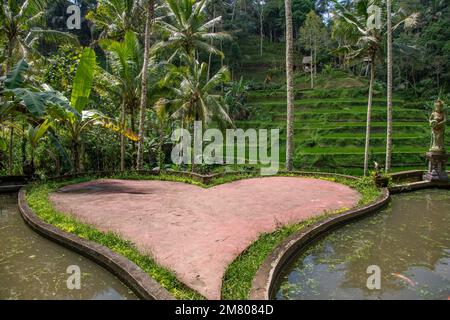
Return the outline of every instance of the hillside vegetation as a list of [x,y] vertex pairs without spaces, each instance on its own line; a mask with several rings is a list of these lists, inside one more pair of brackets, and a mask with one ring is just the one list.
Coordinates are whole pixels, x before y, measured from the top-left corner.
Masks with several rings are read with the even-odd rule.
[[[317,76],[314,90],[310,88],[310,75],[300,70],[296,74],[295,127],[295,167],[300,169],[347,172],[360,175],[364,159],[364,150],[367,110],[367,81],[365,77],[356,77],[344,71],[331,69],[327,69]],[[249,79],[249,87],[254,89],[248,92],[247,108],[251,111],[248,119],[236,121],[236,126],[243,129],[280,129],[280,163],[285,162],[286,120],[286,101],[285,84],[282,76],[284,71],[279,61],[269,65],[270,58],[260,57],[258,51],[252,54],[251,45],[247,49],[250,53],[248,62],[243,64],[239,72],[245,79]],[[426,167],[425,153],[429,147],[431,137],[427,119],[430,111],[429,102],[397,95],[394,100],[393,170],[403,170]],[[385,157],[386,133],[386,101],[383,87],[378,83],[372,113],[372,130],[370,154],[371,164],[374,160],[383,164]],[[282,56],[283,46],[269,46],[269,56]],[[274,75],[273,80],[269,85],[263,82],[268,73]],[[279,70],[272,68],[278,63]]]

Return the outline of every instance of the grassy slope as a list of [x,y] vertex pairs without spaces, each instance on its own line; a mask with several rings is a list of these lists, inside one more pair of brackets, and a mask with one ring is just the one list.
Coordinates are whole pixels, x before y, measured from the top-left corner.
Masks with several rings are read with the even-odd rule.
[[[313,91],[309,87],[309,75],[300,73],[296,74],[295,129],[295,142],[296,148],[294,162],[297,168],[325,171],[344,171],[351,167],[353,172],[360,174],[363,161],[365,138],[367,100],[367,79],[355,77],[341,71],[334,71],[329,74],[319,75],[316,81],[317,86]],[[245,121],[237,121],[237,126],[244,129],[251,128],[279,128],[281,144],[280,149],[280,162],[285,160],[286,101],[284,87],[284,72],[283,68],[284,48],[282,44],[266,44],[265,54],[261,58],[253,40],[244,44],[246,55],[242,68],[236,73],[255,82],[262,82],[268,73],[275,73],[272,89],[250,91],[248,106],[253,110],[252,117]],[[394,131],[393,164],[396,168],[406,169],[424,167],[426,163],[424,153],[428,148],[430,140],[430,132],[427,120],[428,111],[423,108],[424,102],[410,101],[398,97],[394,98]],[[386,136],[386,99],[380,92],[376,92],[372,119],[371,160],[384,163]]]

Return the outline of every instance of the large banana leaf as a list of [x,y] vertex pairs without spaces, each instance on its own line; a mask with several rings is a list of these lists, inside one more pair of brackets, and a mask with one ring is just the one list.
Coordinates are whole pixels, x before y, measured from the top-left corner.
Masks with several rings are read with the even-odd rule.
[[44,136],[49,128],[51,124],[51,123],[47,118],[44,122],[36,126],[35,127],[31,126],[28,131],[28,139],[30,143],[33,148],[36,148],[39,142]]
[[60,140],[57,136],[50,127],[49,130],[47,134],[50,139],[51,142],[54,147],[60,155],[62,159],[64,166],[68,168],[70,172],[73,168],[73,164],[66,150],[63,146]]
[[41,117],[44,115],[45,111],[46,98],[45,93],[33,91],[33,90],[25,88],[16,88],[8,91],[11,92],[16,96],[31,114],[37,117]]
[[71,106],[69,101],[63,94],[58,91],[56,91],[46,84],[42,85],[42,86],[44,90],[46,102],[50,104],[60,108],[62,110],[68,111],[70,113],[79,118],[81,118],[81,113],[80,113]]
[[29,66],[28,66],[27,62],[23,59],[22,59],[15,65],[7,75],[4,84],[6,89],[12,89],[21,87],[23,83],[23,73],[27,71]]
[[73,83],[71,98],[71,106],[75,109],[80,113],[84,110],[88,102],[92,87],[94,74],[96,63],[96,56],[94,51],[90,48],[85,48],[81,56],[80,60],[75,77]]

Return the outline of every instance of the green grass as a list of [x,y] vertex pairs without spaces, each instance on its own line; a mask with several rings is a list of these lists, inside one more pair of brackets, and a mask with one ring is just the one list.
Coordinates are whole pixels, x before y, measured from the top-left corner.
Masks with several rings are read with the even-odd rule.
[[[308,98],[309,99],[297,99],[293,101],[295,106],[315,107],[338,106],[361,106],[366,105],[367,108],[367,102],[366,98],[340,98],[324,99],[316,98],[312,99]],[[279,101],[260,101],[257,99],[264,99],[268,96],[260,95],[249,95],[250,105],[255,105],[263,107],[266,106],[286,106],[286,102],[284,97],[278,97]],[[381,107],[386,104],[386,100],[382,98],[374,98],[373,105],[374,103],[374,107]],[[403,104],[403,100],[396,100],[396,103],[401,105]],[[253,97],[257,102],[252,101]]]
[[[300,148],[296,151],[302,154],[364,154],[364,148],[358,147],[348,146],[350,147],[320,147]],[[423,148],[411,147],[402,147],[404,146],[395,148],[394,153],[425,153],[428,148],[424,147]],[[371,153],[385,153],[385,147],[372,147],[370,149]]]
[[[345,208],[335,212],[324,213],[324,215],[307,220],[300,223],[281,227],[274,232],[262,234],[256,241],[235,259],[227,269],[223,279],[222,294],[223,299],[230,300],[242,300],[247,299],[250,291],[253,279],[259,267],[270,253],[285,239],[291,235],[314,224],[328,216],[338,214],[346,210]],[[376,198],[380,196],[380,191],[374,187],[373,183],[370,178],[362,179],[355,181],[339,178],[334,178],[326,179],[322,177],[323,179],[345,184],[359,191],[362,196],[358,204],[360,206],[373,202]]]

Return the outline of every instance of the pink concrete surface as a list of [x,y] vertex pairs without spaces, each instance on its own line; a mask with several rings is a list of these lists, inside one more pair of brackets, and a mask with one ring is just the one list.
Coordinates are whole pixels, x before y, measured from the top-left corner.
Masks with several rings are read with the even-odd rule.
[[310,217],[322,214],[327,210],[334,210],[353,207],[359,199],[359,193],[344,185],[322,180],[292,177],[268,177],[242,180],[206,189],[196,186],[177,182],[151,181],[98,180],[64,187],[50,197],[56,208],[104,231],[113,231],[125,239],[130,240],[144,253],[152,255],[158,263],[172,270],[180,280],[209,299],[219,299],[222,278],[227,267],[232,261],[264,232],[271,232],[281,225],[299,222]]

